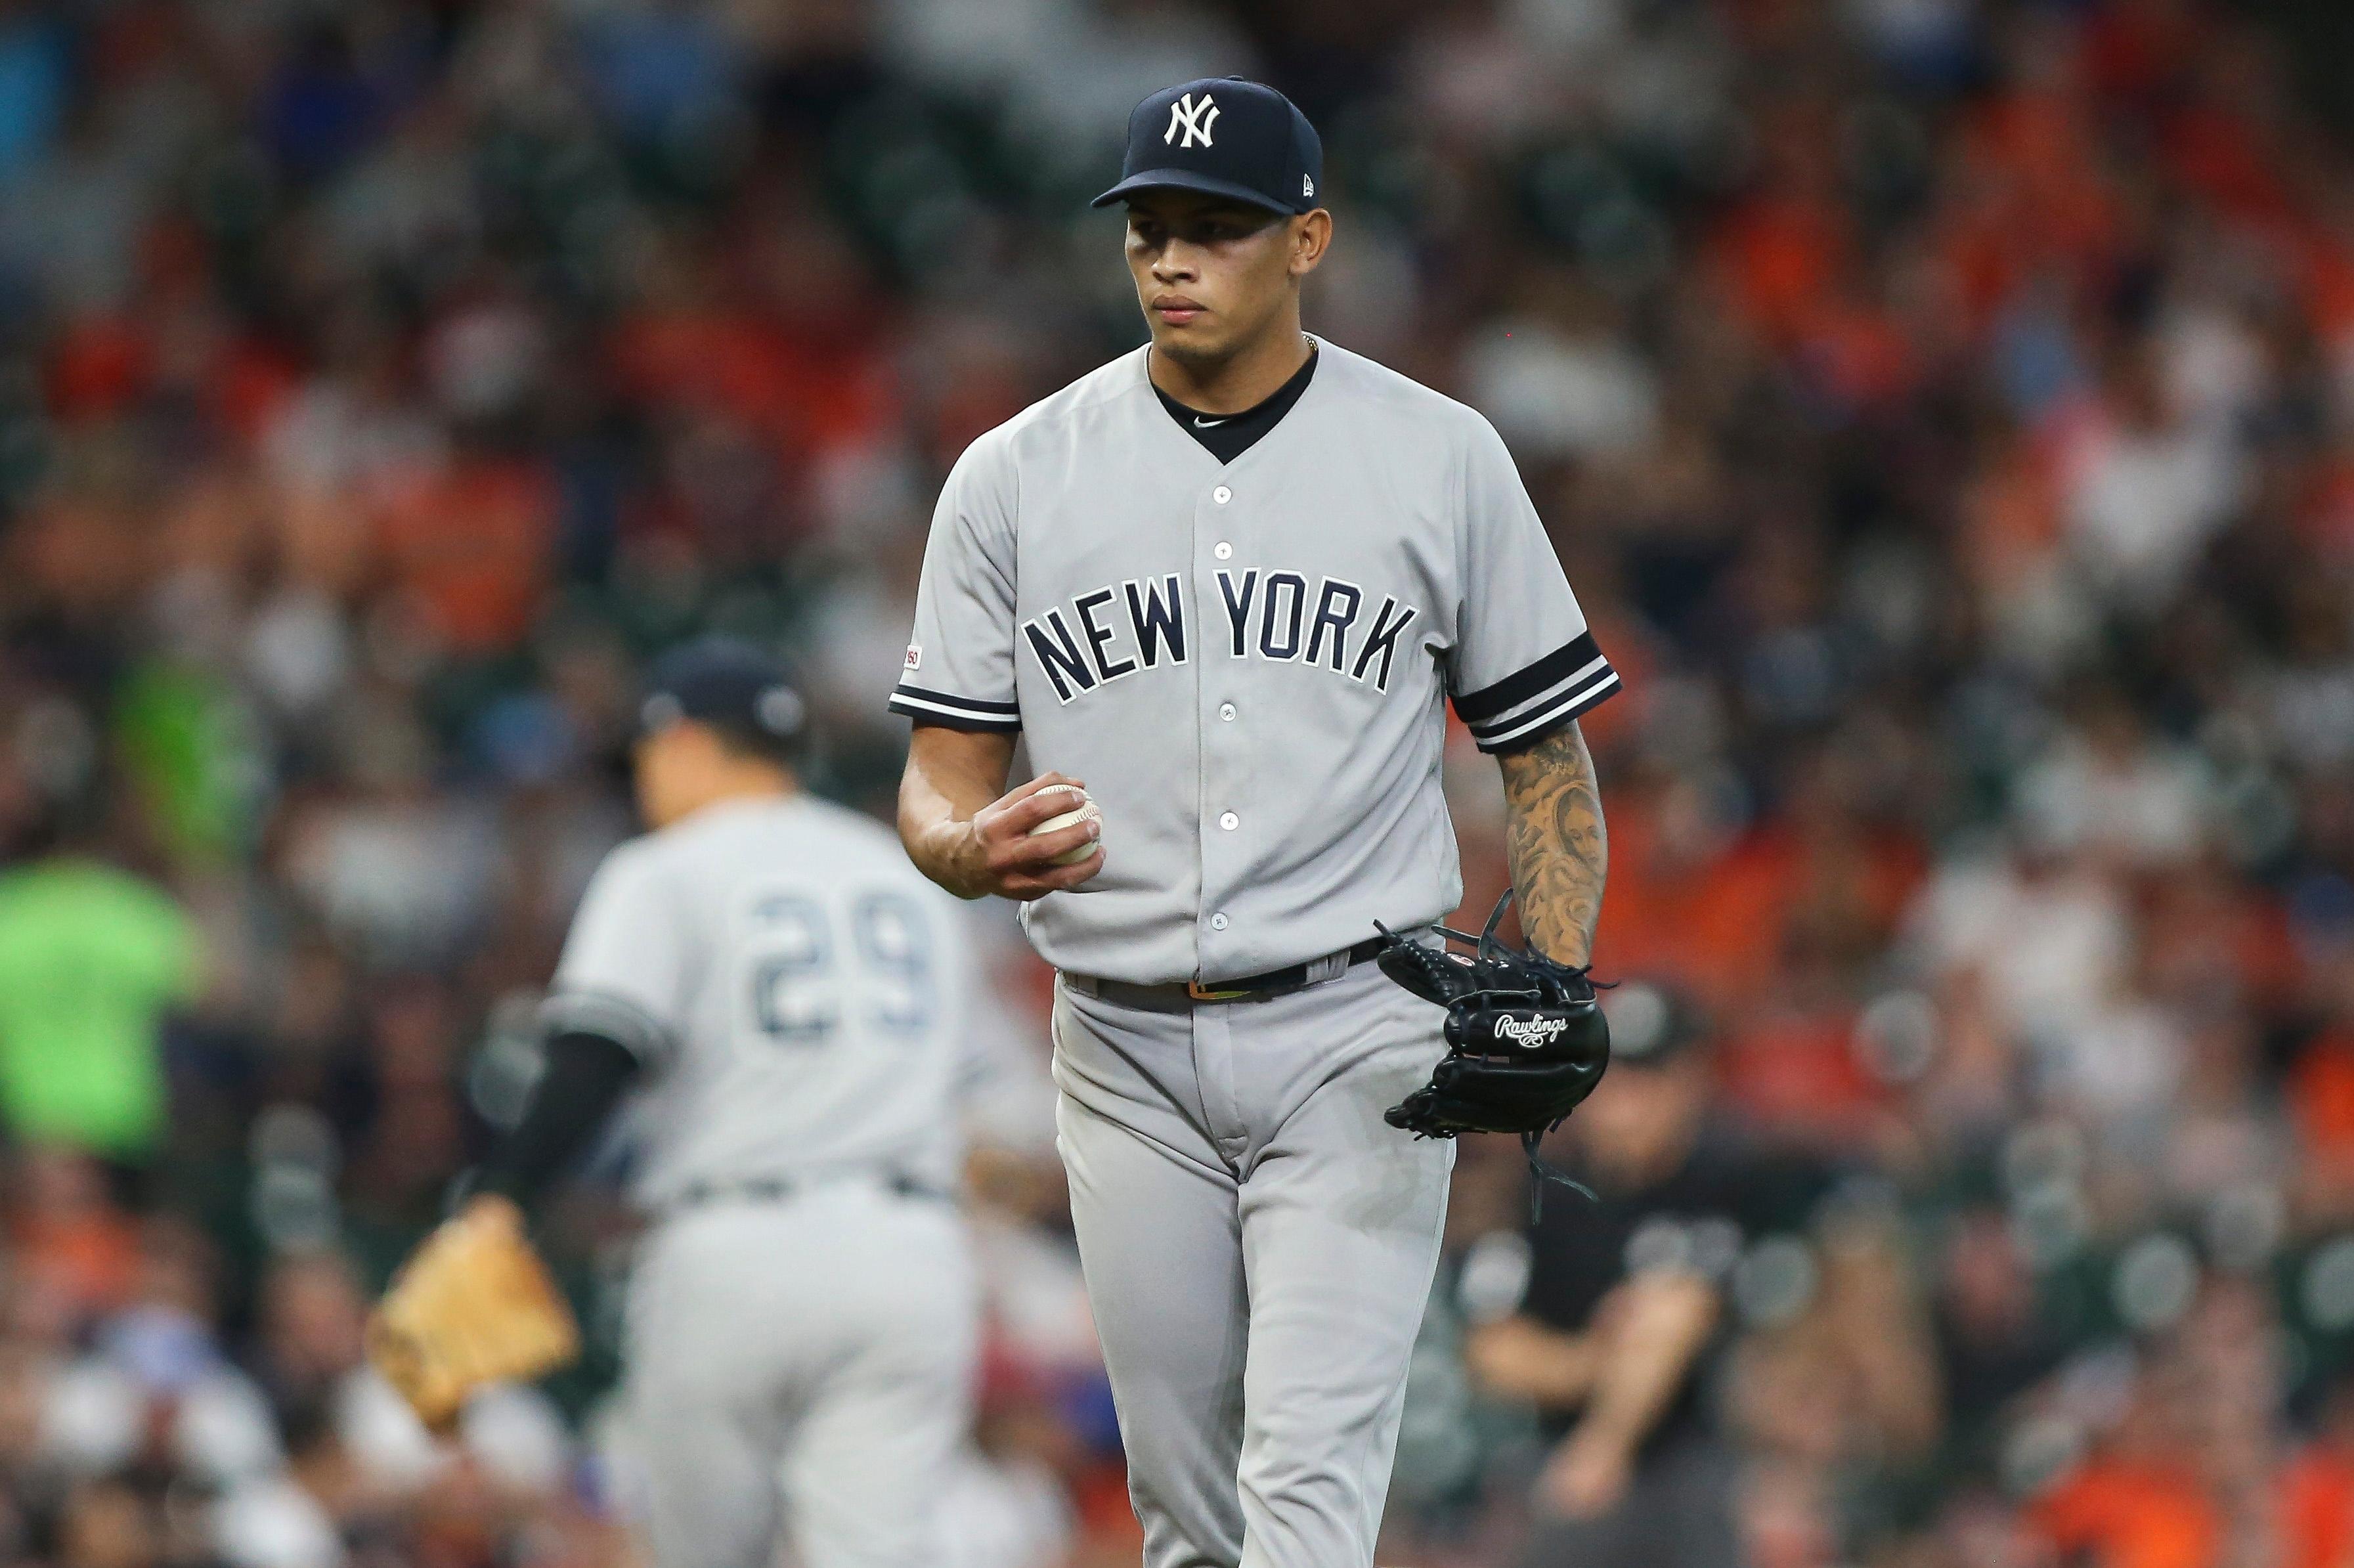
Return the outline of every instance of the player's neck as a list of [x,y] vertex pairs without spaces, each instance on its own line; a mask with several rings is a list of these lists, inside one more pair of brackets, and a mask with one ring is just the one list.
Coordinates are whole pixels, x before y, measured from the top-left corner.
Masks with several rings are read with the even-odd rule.
[[1148,376],[1155,387],[1188,408],[1211,416],[1246,412],[1278,391],[1304,365],[1314,349],[1294,313],[1287,313],[1273,330],[1215,362],[1179,361],[1156,347],[1148,357]]
[[786,800],[799,792],[798,781],[793,774],[773,765],[748,763],[713,778],[663,821],[651,825],[662,828],[729,803]]

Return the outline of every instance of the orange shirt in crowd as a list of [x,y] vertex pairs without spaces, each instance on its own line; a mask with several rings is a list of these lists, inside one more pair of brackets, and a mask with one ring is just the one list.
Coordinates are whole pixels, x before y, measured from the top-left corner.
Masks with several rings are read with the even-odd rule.
[[480,654],[512,647],[530,629],[547,580],[557,522],[557,492],[551,475],[538,463],[520,460],[464,461],[443,471],[418,474],[388,489],[376,517],[379,545],[391,574],[408,588],[438,634],[461,650]]
[[1780,945],[1776,895],[1784,885],[1776,858],[1751,841],[1705,861],[1683,858],[1666,842],[1658,793],[1628,791],[1605,801],[1610,849],[1609,880],[1596,934],[1597,955],[1606,955],[1608,973],[1663,978],[1711,996],[1730,994],[1746,976],[1762,969]]
[[1735,211],[1720,228],[1714,244],[1718,263],[1747,323],[1771,342],[1788,344],[1804,337],[1823,318],[1846,267],[1848,238],[1843,214],[1826,204],[1799,198],[1768,198],[1754,201]]
[[125,1217],[111,1209],[83,1211],[62,1218],[21,1220],[10,1228],[6,1240],[16,1270],[27,1282],[57,1294],[78,1319],[100,1315],[127,1304],[136,1283],[140,1261],[137,1227]]
[[725,413],[758,430],[784,452],[864,444],[895,422],[900,413],[886,374],[877,355],[809,342],[753,312],[713,309],[651,312],[623,322],[608,338],[613,371],[622,391],[652,406],[670,404]]
[[2120,1459],[2097,1459],[2083,1467],[2040,1500],[2031,1511],[2031,1524],[2064,1557],[2081,1557],[2093,1568],[2215,1568],[2222,1533],[2216,1511],[2195,1478],[2173,1468]]
[[1836,898],[1877,932],[1892,927],[1922,872],[1917,848],[1906,843],[1850,841],[1814,846],[1794,831],[1771,823],[1747,832],[1712,857],[1681,859],[1662,840],[1659,794],[1624,791],[1605,800],[1610,841],[1609,878],[1596,945],[1609,972],[1659,976],[1690,987],[1707,999],[1725,1001],[1758,991],[1784,959],[1793,916]]
[[2354,1452],[2330,1444],[2316,1444],[2296,1457],[2281,1477],[2282,1568],[2348,1568],[2354,1563]]
[[154,344],[137,322],[121,315],[95,315],[77,320],[62,333],[48,352],[45,389],[47,408],[62,424],[105,418],[119,413],[146,393],[154,374]]
[[2354,1032],[2341,1027],[2320,1034],[2306,1046],[2288,1076],[2289,1106],[2306,1148],[2338,1171],[2354,1171]]
[[1719,1075],[1726,1094],[1751,1123],[1791,1137],[1853,1144],[1867,1135],[1872,1118],[1892,1097],[1888,1086],[1867,1068],[1856,1047],[1854,1013],[1843,1007],[1776,1009],[1755,1022],[1730,1017],[1723,1022],[1734,1024],[1718,1055]]

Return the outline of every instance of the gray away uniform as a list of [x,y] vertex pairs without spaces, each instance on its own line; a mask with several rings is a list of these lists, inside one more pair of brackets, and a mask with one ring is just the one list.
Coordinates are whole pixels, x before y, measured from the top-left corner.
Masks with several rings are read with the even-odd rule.
[[956,901],[916,874],[890,832],[862,815],[803,797],[718,804],[612,852],[583,896],[544,1013],[550,1030],[584,1029],[620,1041],[645,1063],[635,1116],[642,1155],[633,1195],[658,1221],[642,1245],[631,1287],[625,1347],[632,1445],[645,1475],[644,1521],[662,1568],[761,1568],[772,1559],[780,1513],[805,1568],[927,1568],[935,1558],[932,1505],[967,1426],[976,1309],[966,1236],[946,1193],[957,1161],[955,1102],[973,968]]
[[[1257,443],[1224,465],[1177,427],[1149,385],[1143,349],[1105,366],[975,442],[953,470],[936,512],[896,710],[920,723],[1023,735],[1033,765],[1082,778],[1104,812],[1105,864],[1086,885],[1023,906],[1028,936],[1062,974],[1054,1019],[1059,1133],[1086,1275],[1118,1403],[1149,1567],[1347,1568],[1370,1564],[1389,1472],[1406,1362],[1435,1266],[1453,1144],[1413,1141],[1382,1121],[1441,1054],[1437,1012],[1344,956],[1381,921],[1403,929],[1441,918],[1461,896],[1456,843],[1439,783],[1447,695],[1485,749],[1506,749],[1558,728],[1616,689],[1501,440],[1477,412],[1329,344],[1299,402]],[[1126,988],[1235,980],[1304,962],[1320,983],[1239,1002],[1139,998]]]

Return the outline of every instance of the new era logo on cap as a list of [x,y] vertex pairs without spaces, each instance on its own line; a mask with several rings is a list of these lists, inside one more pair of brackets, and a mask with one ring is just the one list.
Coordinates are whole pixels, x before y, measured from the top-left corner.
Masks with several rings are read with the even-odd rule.
[[1095,200],[1101,207],[1150,189],[1184,189],[1279,212],[1304,213],[1313,209],[1321,172],[1321,139],[1298,108],[1275,89],[1236,77],[1185,82],[1149,96],[1130,114],[1121,181]]

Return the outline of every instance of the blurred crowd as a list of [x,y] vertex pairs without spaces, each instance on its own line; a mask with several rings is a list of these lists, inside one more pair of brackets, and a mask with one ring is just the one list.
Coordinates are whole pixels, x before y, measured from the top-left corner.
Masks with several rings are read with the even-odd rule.
[[[0,1565],[112,1568],[625,1563],[628,1454],[607,1412],[630,1220],[591,1172],[546,1228],[599,1350],[566,1378],[480,1401],[457,1444],[434,1444],[358,1362],[360,1312],[529,1081],[531,1007],[588,870],[630,828],[620,762],[638,662],[686,632],[722,629],[789,649],[824,733],[821,790],[886,810],[906,736],[885,714],[936,484],[969,440],[1142,336],[1099,189],[1135,99],[1185,77],[1237,71],[1280,84],[1323,128],[1338,237],[1309,325],[1479,407],[1508,438],[1627,694],[1591,715],[1613,852],[1599,968],[1677,1019],[1675,1052],[1627,1061],[1553,1149],[1590,1171],[1704,1158],[1738,1194],[1722,1227],[1634,1228],[1603,1273],[1670,1266],[1705,1287],[1708,1330],[1663,1421],[1696,1446],[1755,1568],[2347,1568],[2354,1544],[2354,158],[2298,94],[2294,37],[2192,0],[0,0]],[[1410,1399],[1384,1562],[1461,1568],[1595,1560],[1553,1528],[1609,1490],[1576,1463],[1567,1377],[1599,1290],[1576,1276],[1582,1201],[1556,1190],[1532,1224],[1517,1150],[1469,1145]],[[991,1302],[979,1430],[950,1503],[945,1568],[1066,1568],[1134,1561],[1135,1536],[1045,1128],[1042,974],[1001,911],[984,911],[1004,1081],[977,1110],[970,1196]],[[1466,739],[1449,767],[1473,911],[1501,888],[1500,789]]]

